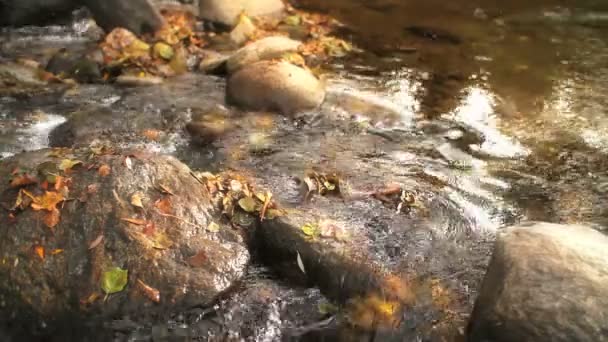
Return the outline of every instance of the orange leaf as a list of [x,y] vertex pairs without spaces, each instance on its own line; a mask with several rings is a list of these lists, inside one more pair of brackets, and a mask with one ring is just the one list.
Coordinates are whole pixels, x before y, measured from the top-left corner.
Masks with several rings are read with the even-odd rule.
[[144,234],[149,237],[151,237],[155,235],[156,229],[155,224],[152,222],[147,222],[143,230],[143,234]]
[[64,252],[64,249],[54,249],[51,253],[51,255],[56,255]]
[[99,245],[102,241],[105,235],[101,234],[99,236],[90,243],[88,248],[89,250],[93,249]]
[[28,185],[37,183],[38,179],[34,176],[26,173],[27,174],[22,174],[14,177],[10,182],[10,186],[14,188],[16,187],[20,187]]
[[111,172],[111,168],[109,165],[105,164],[99,167],[98,172],[101,177],[105,177],[109,175]]
[[203,251],[199,251],[198,253],[188,258],[187,257],[187,262],[190,266],[195,267],[202,267],[205,263],[207,261],[207,257],[205,253]]
[[45,191],[44,195],[40,196],[34,196],[30,193],[24,190],[24,194],[31,198],[33,202],[32,201],[31,208],[37,211],[41,210],[54,211],[59,203],[64,201],[65,199],[62,194],[57,192],[53,192]]
[[60,221],[60,211],[56,208],[54,208],[54,209],[46,214],[44,218],[44,222],[46,226],[50,228],[54,228]]
[[137,281],[139,288],[143,293],[146,297],[154,302],[159,303],[160,301],[160,294],[159,290],[149,286],[139,279],[137,279]]
[[39,256],[41,260],[44,260],[45,258],[45,251],[43,246],[39,245],[35,245],[34,248],[34,252]]
[[161,133],[159,130],[149,129],[147,129],[142,132],[142,135],[150,140],[154,141],[158,141],[160,139]]
[[40,187],[44,190],[48,190],[48,181],[44,180],[46,181],[43,181],[40,185]]
[[135,225],[145,225],[146,223],[146,221],[141,219],[129,218],[121,218],[121,220]]
[[169,197],[165,197],[165,198],[157,200],[154,205],[155,207],[165,214],[172,214],[172,205]]

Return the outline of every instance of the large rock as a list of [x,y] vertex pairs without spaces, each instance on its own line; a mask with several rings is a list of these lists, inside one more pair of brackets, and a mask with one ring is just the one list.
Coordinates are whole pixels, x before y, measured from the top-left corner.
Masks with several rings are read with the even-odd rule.
[[325,95],[324,84],[309,71],[287,62],[263,61],[243,67],[229,78],[227,86],[227,101],[249,110],[268,110],[277,111],[287,115],[316,108],[323,102]]
[[[208,192],[191,173],[189,168],[172,157],[135,153],[127,160],[127,155],[105,154],[98,150],[44,150],[21,154],[0,163],[0,178],[4,180],[0,188],[1,217],[0,244],[0,331],[53,333],[53,329],[66,324],[71,328],[92,320],[102,323],[103,319],[125,314],[134,314],[139,317],[187,306],[208,304],[243,275],[249,256],[241,236],[215,218]],[[102,287],[103,273],[118,266],[128,272],[128,281],[124,290],[110,295],[105,301]],[[56,207],[60,215],[59,221],[52,229],[51,211],[44,209],[36,211],[30,203],[32,197],[38,198],[46,193],[48,198],[62,196],[65,200],[55,204],[51,201],[32,202],[43,207]],[[65,173],[65,160],[78,160],[82,162]],[[57,175],[61,175],[67,182],[57,186]],[[7,181],[20,182],[11,187]],[[37,182],[26,185],[36,176]],[[156,299],[153,289],[160,291]],[[78,317],[78,321],[70,321],[70,317]],[[56,183],[45,185],[44,180]],[[21,178],[26,172],[30,178]]]
[[66,16],[78,6],[78,1],[74,0],[0,0],[0,26],[42,25],[50,22],[56,19]]
[[199,0],[199,14],[204,19],[225,24],[231,26],[235,24],[239,15],[243,12],[250,16],[255,16],[268,15],[278,13],[284,10],[284,3],[280,0],[233,0],[229,1],[221,0]]
[[545,223],[531,223],[509,228],[498,236],[493,256],[468,327],[468,341],[608,341],[608,286],[608,237],[590,228],[576,225],[561,225]]
[[260,61],[278,58],[287,53],[297,51],[302,43],[287,37],[279,36],[275,36],[271,37],[267,37],[252,43],[240,49],[229,58],[226,65],[228,73],[233,73],[244,66]]
[[97,24],[109,33],[112,29],[119,27],[125,28],[138,35],[145,33],[152,33],[160,29],[163,23],[163,18],[153,4],[148,0],[131,0],[127,1],[119,0],[106,0],[102,1],[96,0],[82,0],[82,3],[88,7],[92,14]]

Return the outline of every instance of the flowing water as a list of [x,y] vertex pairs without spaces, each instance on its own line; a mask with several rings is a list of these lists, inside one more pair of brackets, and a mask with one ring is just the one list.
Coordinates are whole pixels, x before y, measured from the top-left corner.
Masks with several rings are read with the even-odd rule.
[[[300,0],[295,5],[329,14],[345,24],[340,33],[362,50],[328,65],[328,97],[320,109],[295,122],[269,113],[245,113],[223,105],[224,80],[214,76],[186,75],[151,88],[123,88],[107,85],[88,85],[60,92],[56,89],[30,94],[0,93],[0,156],[62,143],[62,137],[49,139],[50,131],[72,117],[90,130],[75,142],[87,144],[108,140],[126,146],[136,146],[175,155],[192,167],[211,170],[234,169],[250,174],[259,184],[271,189],[285,205],[306,207],[324,215],[330,215],[365,233],[361,248],[371,251],[373,262],[396,272],[412,274],[428,283],[440,282],[452,299],[439,311],[434,303],[417,303],[405,325],[390,333],[353,331],[324,319],[316,307],[326,299],[315,289],[280,279],[281,275],[262,266],[253,267],[245,280],[214,307],[173,314],[168,321],[146,323],[118,320],[110,325],[118,338],[135,340],[168,336],[219,336],[256,341],[291,340],[451,340],[461,336],[488,259],[494,235],[503,227],[526,219],[566,223],[581,222],[601,230],[608,225],[608,208],[604,205],[608,185],[608,6],[601,1],[442,1],[406,2],[395,0]],[[425,214],[398,215],[381,204],[354,201],[339,204],[325,198],[302,204],[299,197],[300,178],[312,169],[338,171],[354,193],[381,187],[394,182],[404,184],[426,206]],[[68,28],[4,30],[0,39],[0,59],[19,57],[47,59],[61,46],[77,50],[93,43],[83,20]],[[235,128],[215,144],[204,146],[190,143],[182,127],[194,115],[211,111],[224,113]],[[167,132],[160,141],[148,142],[136,133],[146,129],[158,129]]]

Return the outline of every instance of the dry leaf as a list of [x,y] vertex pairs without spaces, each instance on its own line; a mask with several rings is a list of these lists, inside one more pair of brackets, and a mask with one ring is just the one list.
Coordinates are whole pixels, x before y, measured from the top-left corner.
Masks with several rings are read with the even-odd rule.
[[127,222],[131,224],[138,225],[145,225],[146,223],[146,221],[142,219],[130,218],[121,218],[121,220]]
[[217,223],[213,222],[212,222],[207,226],[206,230],[210,232],[218,232],[220,231],[220,227]]
[[24,174],[18,175],[13,178],[10,183],[10,186],[14,188],[28,185],[38,183],[38,179],[34,176],[26,173]]
[[50,228],[54,228],[60,221],[60,215],[61,217],[60,211],[56,208],[55,208],[51,211],[46,213],[44,220],[45,225]]
[[93,249],[99,245],[102,241],[105,235],[101,234],[99,236],[90,243],[88,248],[89,250]]
[[305,268],[301,257],[298,251],[297,254],[297,262],[298,266],[303,273],[306,274]]
[[60,163],[58,168],[64,172],[66,172],[70,170],[75,166],[83,163],[81,162],[83,161],[67,159],[63,159]]
[[161,183],[159,183],[158,186],[159,190],[163,193],[165,194],[174,195],[174,194],[168,187]]
[[165,197],[165,198],[157,200],[154,205],[161,213],[170,215],[171,213],[172,215],[172,205],[170,199],[170,197]]
[[142,135],[148,139],[153,141],[157,141],[160,140],[161,132],[162,131],[151,129],[147,129],[143,131],[142,130]]
[[199,251],[198,253],[190,257],[186,260],[189,265],[196,268],[201,267],[205,264],[207,260],[207,256],[206,255],[203,251]]
[[139,288],[146,297],[156,303],[160,303],[160,294],[159,290],[152,287],[146,284],[142,281],[139,279],[137,279],[137,283]]
[[132,170],[132,161],[130,157],[129,156],[125,157],[124,162],[124,163],[127,168],[127,169]]
[[42,261],[43,260],[45,259],[45,250],[43,246],[39,245],[35,245],[34,247],[34,251]]
[[64,252],[64,249],[55,249],[51,251],[51,255],[55,255],[60,254]]
[[95,292],[91,294],[86,298],[80,300],[80,303],[82,306],[86,306],[92,304],[98,299],[101,297],[101,294],[97,292]]
[[173,244],[173,242],[169,239],[167,235],[161,232],[156,232],[149,238],[152,242],[152,247],[156,249],[163,250],[170,248]]
[[142,208],[143,210],[142,195],[140,192],[135,192],[131,197],[131,204],[136,207]]
[[38,197],[33,195],[27,191],[23,190],[23,193],[32,199],[31,208],[37,211],[42,210],[53,211],[59,203],[65,200],[62,194],[57,192],[53,192],[45,191],[44,195]]
[[153,236],[155,234],[156,230],[156,228],[154,222],[150,222],[152,221],[146,223],[143,229],[143,234],[149,237]]
[[105,164],[104,164],[99,167],[98,172],[101,177],[105,177],[109,175],[111,172],[111,168],[109,165]]

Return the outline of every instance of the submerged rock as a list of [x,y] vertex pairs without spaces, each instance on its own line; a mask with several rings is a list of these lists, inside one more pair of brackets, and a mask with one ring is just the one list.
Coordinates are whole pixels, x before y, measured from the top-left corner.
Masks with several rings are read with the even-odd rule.
[[240,49],[227,60],[227,70],[229,73],[233,73],[243,67],[260,61],[278,58],[287,53],[297,51],[302,44],[301,42],[282,36],[272,36],[256,41]]
[[204,19],[220,23],[231,26],[236,23],[239,15],[243,12],[250,16],[257,16],[275,14],[283,11],[285,7],[281,0],[233,0],[229,1],[219,0],[200,0],[199,6],[199,14]]
[[89,83],[102,80],[100,68],[98,63],[88,56],[71,53],[64,49],[63,49],[52,56],[46,66],[46,70],[62,78],[72,78],[82,83]]
[[[136,157],[87,150],[44,150],[21,154],[3,161],[0,167],[0,178],[13,182],[13,188],[5,181],[0,188],[0,201],[7,210],[2,211],[0,238],[0,276],[1,330],[8,329],[13,332],[50,334],[63,323],[72,328],[83,324],[93,317],[106,318],[129,313],[141,316],[187,306],[208,304],[243,275],[249,256],[241,236],[215,219],[209,194],[192,175],[189,168],[172,157],[140,154]],[[16,169],[27,173],[11,174]],[[78,321],[69,321],[71,317],[78,317]]]
[[310,71],[286,62],[262,61],[242,68],[229,78],[227,86],[227,101],[249,110],[272,110],[288,115],[316,108],[322,103],[325,97],[325,88],[323,83],[313,75]]
[[540,222],[525,224],[510,228],[498,236],[493,255],[468,327],[468,341],[604,341],[608,335],[606,328],[608,300],[608,237],[590,228],[576,225],[560,225]]

